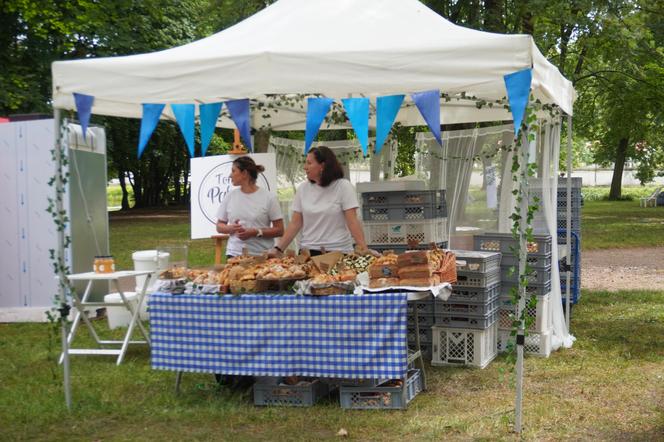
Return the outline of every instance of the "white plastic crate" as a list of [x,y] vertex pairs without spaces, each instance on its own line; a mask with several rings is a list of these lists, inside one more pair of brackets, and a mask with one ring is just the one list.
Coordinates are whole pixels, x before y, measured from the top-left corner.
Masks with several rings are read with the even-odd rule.
[[433,343],[432,348],[432,366],[457,366],[462,365],[484,368],[497,356],[497,324],[495,323],[488,328],[483,330],[463,329],[432,326]]
[[[535,307],[529,308],[527,314],[531,317],[535,319],[528,330],[534,332],[544,333],[552,328],[552,321],[550,305],[550,293],[543,296],[537,296],[537,303]],[[503,297],[501,295],[498,323],[499,329],[503,329],[510,330],[512,326],[512,320],[509,316],[515,312],[515,307],[512,303],[511,296]]]
[[[548,358],[550,356],[552,348],[552,332],[550,330],[544,333],[529,333],[525,338],[524,350],[525,354],[531,354],[536,356]],[[515,342],[515,336],[511,336],[511,330],[498,330],[497,349],[499,353],[505,352],[511,342],[513,346]]]
[[410,242],[416,242],[420,244],[438,243],[447,241],[447,218],[435,218],[420,221],[378,222],[364,221],[363,226],[365,238],[368,244],[377,245],[404,245]]

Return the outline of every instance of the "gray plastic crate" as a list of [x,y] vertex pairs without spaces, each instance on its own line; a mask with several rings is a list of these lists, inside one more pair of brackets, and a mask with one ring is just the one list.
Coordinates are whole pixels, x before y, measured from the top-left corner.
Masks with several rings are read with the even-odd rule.
[[[528,284],[543,284],[550,283],[551,279],[551,266],[538,269],[532,269],[532,271],[526,275],[527,277]],[[503,266],[501,269],[501,282],[507,282],[518,283],[519,277],[518,270],[513,266]]]
[[455,328],[478,329],[485,329],[489,327],[498,320],[498,307],[494,311],[487,315],[483,316],[459,315],[457,314],[441,314],[436,317],[436,326],[439,326]]
[[305,407],[312,406],[322,398],[328,395],[329,391],[327,384],[315,378],[305,385],[276,385],[264,383],[256,383],[253,388],[254,392],[254,404],[261,406],[294,406]]
[[[551,291],[551,280],[547,283],[543,284],[529,284],[526,288],[526,295],[529,296],[535,295],[536,296],[544,296]],[[513,282],[502,282],[501,289],[501,296],[511,295],[511,289],[519,285]]]
[[[427,250],[431,248],[431,244],[426,244],[422,243],[424,244],[419,244],[415,247],[411,247],[405,244],[401,245],[397,244],[390,245],[378,244],[372,244],[368,245],[369,249],[375,250],[382,253],[383,252],[389,250],[393,251],[398,254],[402,254],[409,250]],[[436,243],[436,247],[442,249],[447,249],[448,245],[447,241]]]
[[419,301],[412,301],[408,302],[407,307],[407,313],[411,316],[415,310],[419,314],[433,314],[433,307],[434,299]]
[[340,391],[340,403],[342,408],[347,409],[405,409],[410,401],[422,390],[422,382],[421,373],[419,369],[408,370],[407,378],[404,384],[400,386],[352,387],[341,386]]
[[[474,249],[484,251],[493,251],[500,252],[504,255],[509,254],[514,255],[518,249],[518,244],[516,239],[512,237],[512,233],[488,233],[474,236]],[[529,255],[538,256],[549,256],[552,251],[552,243],[551,236],[547,235],[534,235],[534,241],[528,244],[527,249]]]
[[[541,269],[550,268],[552,264],[552,255],[544,256],[537,256],[527,255],[527,262],[530,267],[534,269]],[[501,268],[507,267],[518,266],[518,256],[511,254],[504,254],[501,263]]]
[[495,252],[474,251],[456,250],[452,250],[456,257],[456,263],[457,271],[484,273],[489,273],[499,267],[501,263],[501,252]]
[[[420,326],[419,332],[420,338],[420,342],[431,342],[432,336],[431,331],[431,327]],[[408,323],[407,334],[407,339],[409,343],[415,343],[415,330],[414,325]]]
[[415,206],[419,205],[426,206],[433,208],[445,203],[445,190],[421,190],[419,191],[411,190],[409,191],[395,191],[373,192],[362,193],[362,199],[363,207],[375,207],[388,205],[395,206]]
[[396,221],[421,220],[426,219],[447,217],[447,208],[444,200],[434,207],[427,204],[409,205],[385,205],[363,206],[362,211],[363,221]]
[[485,316],[490,314],[498,308],[499,304],[499,298],[497,297],[486,302],[470,303],[469,302],[457,303],[448,301],[437,303],[435,307],[435,313],[434,317],[459,314],[460,315]]
[[[430,327],[434,325],[434,314],[433,313],[429,314],[417,314],[418,320],[418,324],[420,328],[425,327]],[[414,319],[414,315],[410,314],[407,317],[408,325],[414,327],[415,323]]]
[[448,300],[448,302],[487,302],[492,299],[497,298],[500,294],[500,281],[488,287],[467,287],[453,286],[453,291]]
[[500,282],[501,278],[499,269],[495,268],[492,272],[486,274],[474,272],[463,272],[457,271],[457,280],[455,284],[453,284],[453,289],[456,287],[489,287]]

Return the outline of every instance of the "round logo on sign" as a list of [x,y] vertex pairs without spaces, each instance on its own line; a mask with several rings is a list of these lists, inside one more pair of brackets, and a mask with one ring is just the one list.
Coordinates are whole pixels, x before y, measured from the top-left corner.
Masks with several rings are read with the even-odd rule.
[[[232,159],[219,164],[206,173],[201,183],[197,197],[200,210],[204,215],[212,224],[216,224],[217,220],[217,212],[221,203],[226,195],[234,188],[230,176],[232,168]],[[257,185],[269,191],[270,187],[266,177],[262,174],[258,174]]]

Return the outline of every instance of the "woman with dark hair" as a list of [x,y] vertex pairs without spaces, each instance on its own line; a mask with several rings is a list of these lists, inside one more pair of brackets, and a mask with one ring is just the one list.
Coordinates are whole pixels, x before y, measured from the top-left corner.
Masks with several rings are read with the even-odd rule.
[[367,247],[362,228],[357,217],[356,211],[359,206],[354,186],[344,176],[342,168],[333,152],[325,146],[311,148],[306,157],[304,169],[308,179],[297,188],[292,207],[293,211],[291,220],[283,235],[277,242],[270,254],[275,255],[283,252],[297,234],[301,231],[300,248],[309,250],[312,255],[320,254],[322,250],[349,253],[353,251],[353,239],[358,250],[366,251]]
[[239,187],[230,191],[224,198],[218,211],[217,232],[230,235],[225,254],[230,257],[242,255],[245,247],[250,255],[259,255],[274,246],[274,238],[282,235],[284,230],[282,213],[276,196],[268,191],[256,185],[257,175],[265,170],[262,165],[257,165],[251,157],[243,156],[234,160],[230,177],[233,185]]

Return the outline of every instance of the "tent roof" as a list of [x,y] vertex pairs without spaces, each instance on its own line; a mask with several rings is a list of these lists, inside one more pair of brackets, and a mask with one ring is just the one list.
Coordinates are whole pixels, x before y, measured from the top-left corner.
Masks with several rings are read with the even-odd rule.
[[[129,56],[54,62],[52,67],[54,107],[75,110],[72,93],[76,92],[95,96],[93,113],[141,118],[141,103],[208,103],[227,99],[250,98],[261,100],[268,94],[322,94],[335,99],[354,95],[372,96],[437,89],[452,94],[464,92],[488,99],[506,97],[503,75],[527,68],[533,67],[532,91],[541,101],[558,105],[566,113],[571,114],[575,93],[571,83],[541,55],[530,35],[506,35],[481,32],[452,24],[416,0],[280,0],[232,27],[199,41],[159,52]],[[442,121],[446,123],[511,119],[509,114],[500,109],[478,111],[474,106],[448,106],[442,104]],[[272,115],[270,122],[274,128],[290,129],[304,126],[304,109]],[[424,124],[412,105],[410,111],[401,111],[398,119],[405,124]],[[255,111],[253,126],[262,126],[261,116]]]

